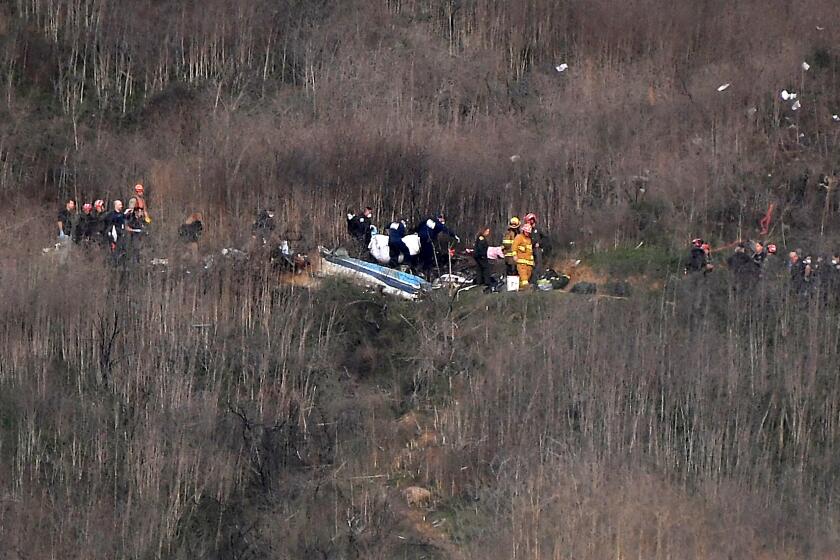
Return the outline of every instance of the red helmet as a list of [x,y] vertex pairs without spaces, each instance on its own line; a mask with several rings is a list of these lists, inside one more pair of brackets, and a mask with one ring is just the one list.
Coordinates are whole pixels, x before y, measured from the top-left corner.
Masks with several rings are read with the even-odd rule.
[[532,225],[536,224],[537,220],[536,214],[532,213],[527,213],[524,218],[524,222],[525,222]]
[[774,244],[768,244],[767,247],[767,252],[770,254],[776,254],[777,252],[777,246]]
[[103,200],[99,199],[94,202],[94,206],[97,210],[101,210],[105,208],[105,203]]

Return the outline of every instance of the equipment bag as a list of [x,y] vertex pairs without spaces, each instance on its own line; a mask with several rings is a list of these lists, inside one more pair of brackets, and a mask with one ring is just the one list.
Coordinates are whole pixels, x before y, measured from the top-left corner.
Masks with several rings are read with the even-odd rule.
[[570,291],[571,293],[580,294],[595,294],[597,291],[597,285],[593,283],[587,282],[579,282],[572,287]]

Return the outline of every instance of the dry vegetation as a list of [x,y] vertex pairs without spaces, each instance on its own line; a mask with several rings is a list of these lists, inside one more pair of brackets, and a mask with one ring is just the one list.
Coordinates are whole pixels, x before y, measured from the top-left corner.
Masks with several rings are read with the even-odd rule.
[[[727,241],[750,232],[770,201],[778,203],[776,238],[827,244],[839,236],[837,194],[818,188],[819,174],[835,172],[838,140],[840,5],[833,1],[475,0],[270,0],[182,2],[143,0],[14,0],[0,4],[0,213],[0,364],[0,558],[499,558],[822,558],[837,558],[840,455],[840,328],[835,295],[792,298],[783,284],[768,280],[748,294],[713,276],[706,283],[676,282],[626,300],[527,296],[401,303],[328,282],[317,292],[285,285],[255,264],[192,274],[113,269],[81,254],[61,268],[28,250],[45,246],[61,197],[117,197],[136,181],[145,182],[155,220],[151,234],[163,253],[187,212],[203,211],[209,246],[242,244],[255,207],[274,205],[284,227],[301,232],[307,243],[336,243],[343,235],[345,209],[371,203],[382,220],[445,208],[462,232],[501,223],[512,210],[536,209],[556,240],[580,247],[634,245],[681,246],[692,234]],[[803,108],[794,113],[777,95],[782,88],[799,92]]]
[[[58,273],[39,267],[4,277],[0,329],[0,475],[0,546],[12,558],[516,558],[830,558],[840,544],[837,508],[840,343],[837,304],[831,297],[789,301],[785,286],[770,282],[748,295],[714,283],[679,282],[659,292],[622,300],[528,296],[402,304],[329,283],[319,291],[283,287],[259,270],[228,270],[195,277],[163,273],[111,278],[73,266]],[[100,297],[66,298],[65,293],[82,285]]]

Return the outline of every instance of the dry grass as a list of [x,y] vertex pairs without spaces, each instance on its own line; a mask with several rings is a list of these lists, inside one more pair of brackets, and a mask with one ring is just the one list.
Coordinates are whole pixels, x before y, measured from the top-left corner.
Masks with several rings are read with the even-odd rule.
[[[14,0],[0,12],[0,201],[0,402],[0,550],[13,558],[628,558],[830,558],[840,546],[837,500],[840,341],[834,295],[795,298],[773,280],[745,296],[719,276],[666,283],[661,291],[624,300],[527,295],[409,303],[389,301],[335,283],[282,285],[276,273],[258,266],[223,266],[196,273],[113,270],[78,253],[65,267],[35,254],[48,243],[59,198],[116,198],[137,181],[146,184],[153,217],[151,252],[170,257],[178,223],[195,210],[206,217],[202,252],[247,245],[253,210],[270,206],[301,249],[342,241],[345,210],[371,204],[381,222],[445,209],[462,233],[486,224],[499,231],[509,215],[535,209],[558,247],[633,247],[640,241],[666,248],[700,234],[716,243],[749,236],[770,201],[778,203],[774,235],[785,243],[829,248],[837,238],[840,203],[817,184],[836,165],[838,96],[837,3],[828,0],[727,2],[406,0],[330,2],[100,2],[96,0]],[[400,492],[411,485],[431,491],[430,511],[407,510]],[[802,109],[795,113],[777,97],[782,88],[801,93]]]

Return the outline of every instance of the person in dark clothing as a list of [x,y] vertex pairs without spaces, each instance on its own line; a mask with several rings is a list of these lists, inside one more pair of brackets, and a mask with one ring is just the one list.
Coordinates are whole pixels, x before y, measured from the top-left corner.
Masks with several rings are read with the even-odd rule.
[[692,245],[688,259],[685,267],[686,273],[691,273],[702,272],[706,274],[712,271],[714,267],[711,263],[709,255],[711,249],[702,239],[699,238],[692,240]]
[[61,242],[73,236],[75,227],[77,224],[77,216],[75,200],[71,199],[66,202],[64,209],[60,210],[57,217],[58,237]]
[[108,240],[106,232],[107,228],[107,213],[105,202],[99,199],[94,202],[92,217],[92,233],[91,237],[93,241],[106,247],[108,246]]
[[125,218],[125,230],[128,234],[128,250],[132,258],[136,262],[140,262],[140,255],[142,248],[145,232],[146,221],[145,220],[145,210],[141,207],[135,206],[126,213]]
[[741,243],[736,247],[735,251],[727,260],[727,265],[734,275],[736,280],[740,282],[756,280],[758,278],[760,270],[759,266],[754,259],[747,254],[745,245]]
[[435,218],[430,218],[422,222],[417,226],[416,231],[419,236],[421,245],[420,255],[421,266],[426,273],[436,266],[436,254],[434,244],[437,238],[440,233],[445,233],[456,240],[456,242],[460,242],[460,238],[451,230],[446,225],[446,221],[445,217],[442,213]]
[[126,217],[123,212],[123,205],[121,200],[115,200],[113,204],[113,209],[104,216],[106,236],[112,259],[115,264],[121,264],[124,259],[126,248],[126,236],[125,227]]
[[488,240],[491,233],[490,228],[483,228],[477,235],[474,245],[474,257],[477,267],[477,275],[475,281],[475,285],[482,285],[489,288],[492,284],[489,260],[487,255],[489,244]]
[[803,295],[807,292],[808,282],[810,271],[808,264],[805,259],[801,259],[801,251],[797,250],[789,254],[789,259],[787,264],[790,276],[791,288],[795,294]]
[[275,215],[273,211],[264,209],[259,211],[256,219],[252,227],[252,238],[260,245],[265,245],[270,239],[276,227]]
[[768,251],[765,245],[759,241],[758,241],[748,243],[749,251],[749,255],[758,267],[762,267],[768,255]]
[[198,262],[198,254],[199,250],[198,245],[199,240],[203,231],[202,216],[198,212],[190,215],[180,227],[178,231],[180,240],[186,244],[189,256],[194,264]]
[[181,240],[187,243],[197,243],[203,231],[203,225],[200,213],[194,213],[189,216],[179,228],[179,236]]
[[825,288],[827,292],[831,297],[836,298],[840,295],[840,256],[835,254],[827,260],[823,266],[821,277],[822,284]]
[[93,205],[89,203],[85,203],[82,208],[82,212],[79,217],[79,221],[75,231],[74,232],[74,241],[77,243],[83,243],[87,244],[91,241],[95,228],[95,217],[92,215]]
[[355,243],[358,255],[366,254],[373,235],[377,234],[377,229],[373,223],[373,210],[369,207],[365,207],[363,211],[359,214],[348,212],[347,217],[347,224],[348,232]]
[[408,248],[403,240],[407,232],[405,221],[400,221],[391,223],[388,229],[388,241],[390,261],[389,266],[394,267],[398,266],[400,255],[403,256],[403,263],[409,265],[413,264],[413,259]]

